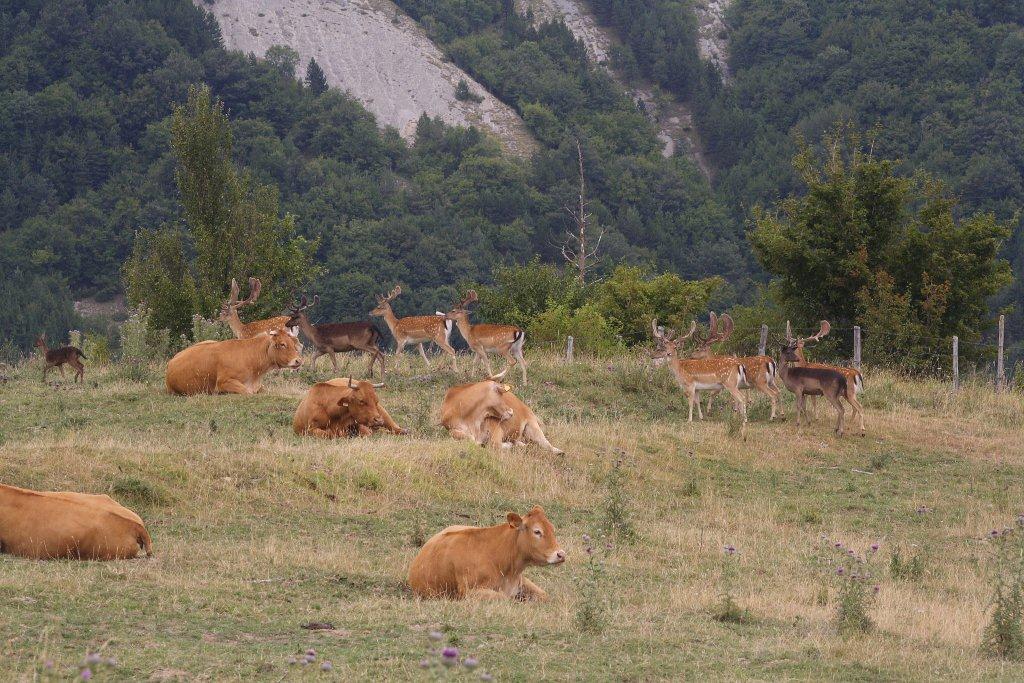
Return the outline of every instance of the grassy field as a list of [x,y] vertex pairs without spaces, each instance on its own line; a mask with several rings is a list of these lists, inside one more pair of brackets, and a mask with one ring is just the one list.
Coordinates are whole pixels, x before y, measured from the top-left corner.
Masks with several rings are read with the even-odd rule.
[[[428,631],[436,630],[481,661],[481,669],[499,680],[841,679],[846,680],[1023,679],[1024,666],[984,656],[979,649],[991,597],[989,530],[1013,523],[1024,510],[1024,400],[971,385],[954,398],[940,382],[908,382],[884,373],[867,371],[867,437],[834,438],[825,404],[812,426],[797,429],[787,393],[787,421],[769,425],[767,400],[757,398],[744,436],[723,406],[705,423],[686,424],[685,400],[664,369],[654,372],[638,359],[582,360],[571,366],[534,353],[529,387],[517,391],[546,422],[549,439],[567,452],[557,457],[533,448],[494,452],[449,439],[436,422],[444,389],[467,376],[444,371],[425,377],[419,358],[407,357],[380,397],[409,435],[331,442],[297,438],[290,429],[292,411],[314,376],[308,371],[271,376],[258,397],[172,397],[164,394],[161,369],[88,368],[84,385],[43,385],[37,365],[16,367],[0,387],[0,481],[30,488],[107,492],[142,515],[154,537],[155,558],[111,563],[31,562],[0,555],[0,681],[73,676],[88,651],[118,659],[118,665],[98,671],[95,680],[311,680],[422,679]],[[526,572],[552,599],[544,604],[423,602],[413,599],[403,583],[408,565],[423,539],[448,524],[494,524],[510,509],[523,513],[536,503],[545,508],[569,557],[564,566]],[[871,571],[880,592],[868,611],[876,626],[869,633],[840,635],[835,624],[838,585],[830,547],[836,541],[861,551],[878,542]],[[597,544],[602,565],[589,565],[583,534],[597,536],[610,520],[625,531]],[[312,646],[334,671],[287,665],[287,659]],[[733,597],[742,619],[719,621],[723,591]],[[331,631],[305,631],[307,622],[330,622]]]

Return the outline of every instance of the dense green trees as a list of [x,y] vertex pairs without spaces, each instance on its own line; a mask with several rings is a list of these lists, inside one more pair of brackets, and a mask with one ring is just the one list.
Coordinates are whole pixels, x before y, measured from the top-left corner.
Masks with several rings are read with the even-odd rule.
[[896,175],[894,163],[863,151],[860,138],[839,131],[825,138],[826,157],[819,161],[811,148],[804,146],[794,165],[806,189],[782,201],[776,211],[755,210],[756,229],[750,234],[754,250],[767,271],[776,277],[773,290],[779,303],[804,327],[825,316],[840,327],[861,323],[876,342],[868,345],[867,360],[897,362],[907,367],[932,367],[934,354],[952,334],[964,338],[969,358],[981,332],[992,326],[986,301],[1011,281],[1009,265],[996,257],[1011,229],[988,212],[958,219],[955,204],[941,184],[926,177],[907,178]]

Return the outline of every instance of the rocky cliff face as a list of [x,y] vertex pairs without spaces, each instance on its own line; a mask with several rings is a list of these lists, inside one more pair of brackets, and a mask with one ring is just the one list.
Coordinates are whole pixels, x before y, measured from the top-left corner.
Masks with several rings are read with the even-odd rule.
[[[419,25],[386,0],[195,0],[197,5],[211,11],[218,20],[227,48],[262,56],[272,45],[287,45],[300,53],[302,73],[309,59],[314,57],[323,69],[331,86],[347,91],[375,114],[381,124],[394,126],[406,140],[413,137],[417,120],[423,112],[454,125],[475,125],[493,134],[509,152],[523,157],[534,150],[536,144],[516,112],[486,91],[483,87],[449,61],[424,33]],[[484,98],[479,102],[457,100],[454,92],[460,80],[465,80],[472,92]]]

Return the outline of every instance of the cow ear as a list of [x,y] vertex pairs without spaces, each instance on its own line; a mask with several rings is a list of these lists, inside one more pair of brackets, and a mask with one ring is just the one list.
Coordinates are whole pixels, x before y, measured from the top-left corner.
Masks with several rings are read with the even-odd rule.
[[499,395],[507,392],[509,389],[508,385],[496,384],[494,385],[494,389]]
[[522,518],[518,514],[513,512],[509,512],[506,518],[508,523],[511,528],[516,529],[520,528],[522,524]]
[[530,511],[527,515],[541,515],[545,513],[542,507],[536,504]]

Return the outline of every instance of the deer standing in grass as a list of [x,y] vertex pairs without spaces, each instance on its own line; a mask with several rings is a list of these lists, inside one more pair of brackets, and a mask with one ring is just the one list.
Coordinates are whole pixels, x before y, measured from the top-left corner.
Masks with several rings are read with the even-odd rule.
[[[811,363],[807,361],[804,351],[806,339],[798,338],[795,352],[797,359],[796,364],[803,367],[833,369],[843,374],[854,388],[856,394],[862,393],[864,386],[863,374],[857,369],[852,367],[838,366],[819,363]],[[827,320],[823,320],[818,334],[807,339],[817,341],[830,333],[830,324]],[[791,336],[790,328],[787,321],[787,335]]]
[[335,371],[339,371],[335,353],[342,352],[360,351],[370,354],[370,363],[366,373],[372,377],[374,364],[380,362],[382,382],[385,374],[384,358],[379,346],[381,335],[374,325],[367,321],[336,323],[312,324],[305,311],[311,306],[319,304],[319,296],[314,294],[313,303],[309,305],[307,296],[303,294],[300,300],[289,309],[291,316],[288,326],[297,326],[315,348],[315,352],[310,365],[315,371],[315,364],[320,356],[329,355]]
[[396,359],[408,343],[417,344],[422,357],[429,369],[431,365],[425,353],[424,343],[432,342],[449,356],[453,368],[457,371],[457,361],[455,351],[448,342],[452,324],[444,315],[415,316],[398,318],[393,311],[390,303],[403,292],[400,286],[396,286],[387,296],[377,296],[378,304],[369,314],[373,316],[383,317],[396,342]]
[[45,383],[47,374],[50,368],[57,367],[60,371],[62,378],[65,377],[64,363],[75,369],[75,383],[81,380],[84,384],[84,366],[79,359],[87,359],[81,349],[73,346],[67,346],[49,350],[46,343],[45,332],[37,338],[34,346],[40,349],[44,361],[43,374],[43,379]]
[[854,417],[859,419],[859,426],[862,437],[865,432],[863,410],[857,398],[854,386],[838,368],[826,367],[809,367],[794,364],[798,361],[797,349],[802,347],[809,341],[817,341],[829,331],[828,321],[822,321],[820,331],[812,337],[795,339],[787,332],[787,345],[782,347],[780,357],[780,377],[788,389],[796,395],[797,411],[797,426],[803,418],[805,425],[809,423],[806,414],[805,400],[807,396],[824,396],[837,411],[836,435],[843,436],[845,412],[842,399],[849,403],[854,413]]
[[298,335],[296,329],[287,327],[292,316],[279,316],[263,320],[259,320],[248,323],[243,323],[238,314],[239,309],[256,302],[261,292],[261,280],[250,276],[249,281],[250,291],[249,295],[244,301],[238,301],[239,286],[236,280],[232,278],[229,299],[222,305],[219,320],[228,324],[237,339],[246,339],[278,329],[285,329],[294,336]]
[[[691,358],[683,359],[677,358],[677,349],[693,336],[697,328],[695,320],[686,335],[677,339],[675,331],[670,329],[660,331],[655,318],[652,322],[653,336],[658,345],[651,358],[657,367],[667,362],[677,382],[686,393],[689,403],[689,414],[688,421],[692,423],[695,404],[699,419],[703,420],[703,415],[699,392],[703,390],[728,391],[734,399],[738,412],[742,415],[743,426],[747,421],[745,398],[738,388],[745,380],[745,370],[735,357],[727,356],[713,356],[697,359]],[[714,342],[704,339],[698,350],[702,349]],[[714,339],[715,335],[709,335],[709,339]]]
[[[780,417],[785,417],[780,401],[781,393],[777,383],[777,363],[768,355],[755,355],[735,358],[744,367],[745,379],[740,385],[740,389],[754,389],[768,396],[771,402],[770,421],[775,419],[777,412]],[[713,311],[710,316],[711,335],[716,337],[713,341],[691,353],[689,358],[705,358],[710,356],[710,343],[725,342],[733,332],[734,324],[730,316],[724,313],[720,320]],[[712,391],[708,398],[706,412],[710,413],[712,402],[720,392]],[[718,327],[720,321],[724,329],[719,334]]]
[[479,300],[475,290],[469,290],[466,297],[445,314],[446,319],[454,321],[460,332],[474,354],[474,366],[478,360],[482,360],[489,376],[494,374],[487,352],[497,352],[507,360],[506,370],[519,363],[524,385],[527,383],[527,365],[523,355],[523,346],[525,342],[525,332],[518,326],[494,324],[470,324],[469,319],[469,305]]

